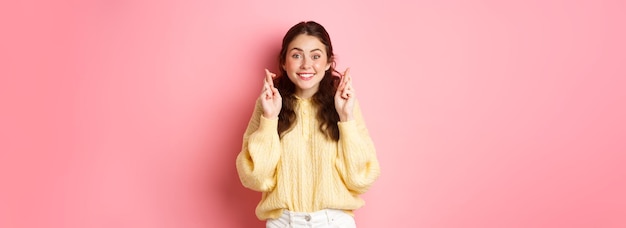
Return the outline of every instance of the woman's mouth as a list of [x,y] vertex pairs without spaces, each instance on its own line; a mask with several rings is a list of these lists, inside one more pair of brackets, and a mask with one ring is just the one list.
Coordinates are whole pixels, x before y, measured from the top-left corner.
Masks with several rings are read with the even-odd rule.
[[313,73],[298,73],[296,74],[300,77],[299,78],[306,81],[312,79],[315,74]]

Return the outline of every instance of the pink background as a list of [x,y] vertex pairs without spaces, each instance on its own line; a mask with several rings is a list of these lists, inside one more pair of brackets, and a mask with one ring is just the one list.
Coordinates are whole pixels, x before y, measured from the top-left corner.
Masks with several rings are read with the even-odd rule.
[[626,227],[626,26],[625,1],[376,1],[146,1],[27,1],[4,1],[0,5],[0,78],[0,227],[72,227],[81,228],[136,227],[264,227],[254,216],[254,208],[261,194],[242,188],[233,163],[241,145],[241,138],[260,88],[265,66],[275,71],[280,40],[288,28],[301,20],[315,20],[325,25],[334,41],[340,71],[351,66],[355,87],[381,163],[382,175],[365,197],[367,205],[356,212],[358,227],[482,227]]

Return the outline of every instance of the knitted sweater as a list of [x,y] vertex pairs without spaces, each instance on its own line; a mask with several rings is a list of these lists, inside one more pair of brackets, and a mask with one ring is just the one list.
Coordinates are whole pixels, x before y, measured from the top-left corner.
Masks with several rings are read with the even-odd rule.
[[358,196],[367,190],[380,174],[380,170],[374,146],[363,121],[358,102],[355,102],[354,113],[354,120],[338,123],[340,138],[338,142],[328,138],[319,129],[319,122],[316,117],[317,111],[310,99],[297,98],[296,114],[297,118],[291,130],[280,139],[277,130],[278,120],[263,118],[261,102],[258,100],[243,139],[242,149],[236,160],[236,166],[242,184],[246,187],[262,193],[262,197],[256,209],[256,215],[261,220],[280,217],[283,209],[296,212],[312,212],[324,209],[337,209],[344,210],[352,214],[352,211],[363,206],[365,202]]

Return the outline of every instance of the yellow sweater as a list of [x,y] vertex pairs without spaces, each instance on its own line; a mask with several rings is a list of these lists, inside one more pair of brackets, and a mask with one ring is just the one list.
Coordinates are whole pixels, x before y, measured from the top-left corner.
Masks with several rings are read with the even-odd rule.
[[358,103],[355,101],[354,120],[338,123],[340,138],[338,142],[328,138],[319,130],[319,122],[316,117],[316,111],[311,100],[298,98],[296,110],[297,119],[292,129],[280,139],[277,131],[278,119],[268,119],[262,116],[262,108],[259,99],[256,104],[255,109],[243,138],[242,150],[236,160],[237,170],[241,181],[244,186],[253,190],[262,192],[262,198],[256,209],[256,215],[261,220],[280,217],[283,209],[298,212],[310,212],[326,209],[341,209],[350,213],[354,210],[363,206],[365,202],[358,196],[367,190],[380,174],[380,170],[374,146],[365,126]]

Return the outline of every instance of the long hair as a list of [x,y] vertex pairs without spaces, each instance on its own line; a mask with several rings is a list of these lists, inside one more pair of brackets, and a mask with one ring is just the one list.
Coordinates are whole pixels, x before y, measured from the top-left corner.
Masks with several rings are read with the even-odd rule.
[[335,69],[335,59],[331,42],[329,35],[323,26],[313,21],[306,21],[297,24],[290,28],[284,37],[282,43],[282,47],[279,56],[279,64],[280,74],[275,80],[276,87],[279,91],[282,97],[282,106],[278,120],[278,133],[281,138],[290,131],[297,117],[294,109],[297,104],[295,94],[295,84],[288,78],[287,73],[282,67],[285,63],[289,44],[299,35],[304,34],[317,37],[321,43],[325,45],[327,61],[330,63],[330,68],[326,70],[323,78],[320,82],[319,89],[312,97],[313,105],[318,109],[316,117],[320,123],[319,130],[323,132],[327,137],[335,141],[339,141],[339,132],[337,124],[339,117],[334,104],[334,96],[337,89],[339,78],[335,74],[341,75]]

